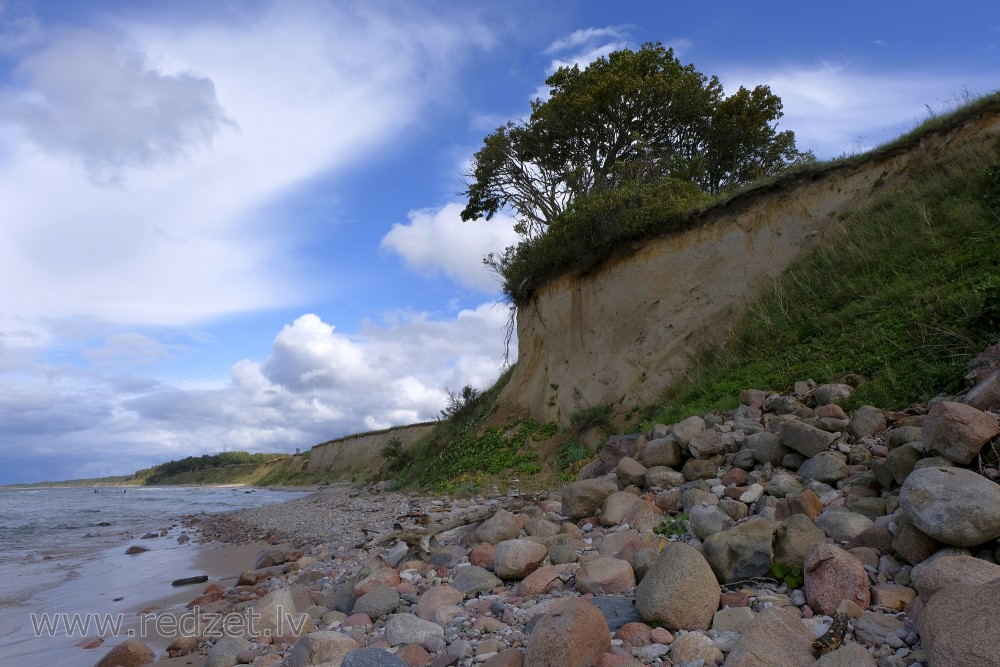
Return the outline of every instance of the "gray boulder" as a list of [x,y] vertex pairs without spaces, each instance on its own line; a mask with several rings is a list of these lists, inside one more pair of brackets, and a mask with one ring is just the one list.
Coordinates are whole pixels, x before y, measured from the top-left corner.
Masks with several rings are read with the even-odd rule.
[[845,478],[848,474],[848,468],[845,456],[839,452],[831,451],[822,451],[804,462],[798,469],[798,474],[805,479],[811,479],[826,483],[833,483]]
[[786,446],[781,443],[781,439],[776,433],[766,432],[755,433],[749,436],[745,442],[745,448],[751,450],[756,460],[761,463],[769,463],[774,466],[781,465],[782,460],[790,451]]
[[570,484],[562,491],[562,514],[571,519],[579,519],[595,515],[607,497],[618,491],[618,486],[613,480],[607,477],[601,477],[593,479],[581,480]]
[[810,458],[828,449],[837,436],[833,433],[827,432],[800,421],[792,421],[784,424],[781,429],[780,436],[781,443],[806,458]]
[[436,623],[418,617],[412,614],[392,614],[385,625],[385,639],[392,646],[415,643],[420,645],[429,637],[444,635],[444,628]]
[[965,667],[990,667],[997,664],[997,642],[1000,637],[1000,616],[996,612],[996,602],[1000,595],[1000,579],[986,584],[953,586],[943,589],[928,602],[919,616],[919,631],[930,665],[961,665]]
[[845,510],[833,508],[822,512],[815,520],[815,524],[821,528],[829,537],[838,542],[846,542],[851,540],[861,533],[875,525],[872,519],[862,514]]
[[848,425],[848,432],[855,438],[859,439],[863,437],[876,435],[884,431],[887,426],[887,420],[882,410],[871,406],[861,406],[852,417]]
[[683,456],[681,448],[676,439],[673,435],[649,441],[644,447],[640,456],[641,462],[648,468],[660,466],[672,467],[679,466],[683,461]]
[[1000,536],[1000,486],[986,478],[964,468],[925,468],[913,472],[907,477],[900,491],[900,501],[904,514],[923,533],[946,544],[965,547],[978,545]]
[[698,504],[688,509],[690,530],[700,539],[704,540],[709,536],[726,530],[734,526],[735,522],[728,514],[716,505],[710,505]]
[[294,645],[287,659],[288,667],[304,667],[326,663],[339,663],[350,652],[361,648],[359,644],[346,634],[334,631],[319,631],[305,635]]
[[995,417],[969,405],[948,401],[943,401],[931,409],[924,421],[923,428],[925,449],[931,453],[940,455],[962,465],[967,465],[973,461],[986,443],[998,434],[998,425]]
[[400,603],[400,596],[394,588],[387,586],[379,586],[357,599],[351,613],[363,613],[374,619],[390,614],[398,608]]
[[707,537],[704,541],[704,549],[705,557],[719,581],[723,584],[766,575],[773,564],[773,538],[776,525],[773,521],[760,517],[754,517],[727,530]]
[[703,555],[687,543],[675,542],[667,545],[635,590],[635,605],[645,622],[658,622],[671,631],[682,629],[690,630],[699,629],[707,630],[718,607],[721,596],[718,580]]

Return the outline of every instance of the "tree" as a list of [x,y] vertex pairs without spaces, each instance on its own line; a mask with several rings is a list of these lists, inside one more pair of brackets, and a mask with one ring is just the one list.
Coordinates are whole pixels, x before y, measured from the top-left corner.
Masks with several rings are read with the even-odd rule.
[[693,182],[710,195],[776,173],[802,157],[796,150],[793,132],[776,132],[775,123],[782,115],[782,101],[763,85],[750,91],[743,88],[727,99],[717,77],[708,78],[690,65],[682,65],[671,50],[658,43],[647,43],[637,51],[625,49],[598,59],[585,68],[560,68],[545,81],[551,90],[548,100],[534,100],[529,119],[505,124],[485,138],[483,147],[476,153],[465,192],[469,202],[462,213],[463,220],[490,218],[503,208],[512,209],[518,219],[518,232],[529,239],[539,236],[577,197],[619,187],[625,182],[652,182],[666,177]]

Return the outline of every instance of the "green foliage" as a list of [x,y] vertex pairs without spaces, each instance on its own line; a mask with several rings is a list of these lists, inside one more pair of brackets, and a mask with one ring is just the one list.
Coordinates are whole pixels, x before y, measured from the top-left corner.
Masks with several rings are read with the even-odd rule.
[[987,145],[973,145],[944,154],[913,169],[908,186],[888,191],[845,219],[840,230],[762,291],[734,326],[724,346],[703,350],[687,377],[670,388],[663,397],[663,408],[652,420],[669,423],[689,415],[733,407],[741,388],[784,389],[796,380],[810,378],[826,383],[854,373],[865,379],[846,405],[848,409],[864,403],[895,409],[958,389],[966,359],[998,340],[1000,315],[1000,226],[984,195],[990,183],[982,177],[1000,165],[998,154]]
[[522,449],[529,438],[540,440],[552,437],[558,430],[554,423],[540,425],[533,421],[525,419],[508,428],[498,427],[483,427],[479,421],[473,422],[461,433],[450,441],[434,458],[417,480],[418,485],[426,487],[445,488],[460,477],[473,473],[497,474],[507,472],[518,474],[532,474],[540,471],[537,454]]
[[447,406],[440,413],[440,418],[447,419],[460,415],[466,410],[471,409],[480,395],[480,391],[470,384],[466,384],[460,392],[453,392],[446,387],[445,389],[448,399]]
[[686,534],[687,530],[684,524],[689,518],[686,513],[682,513],[675,515],[665,515],[660,524],[654,528],[654,532],[665,537],[678,536],[682,536]]
[[778,562],[774,562],[770,570],[771,576],[778,581],[783,583],[791,589],[801,588],[804,583],[804,577],[802,569],[798,567]]
[[690,65],[682,65],[673,52],[659,43],[646,43],[637,51],[625,49],[597,59],[584,69],[561,67],[547,79],[549,98],[532,102],[529,120],[504,125],[485,138],[483,147],[476,154],[466,193],[468,204],[462,213],[463,220],[491,217],[504,207],[512,209],[520,221],[519,231],[529,240],[543,233],[576,199],[588,193],[612,190],[630,182],[651,182],[669,177],[693,183],[709,194],[718,192],[779,171],[799,157],[791,131],[777,132],[773,124],[782,116],[782,102],[765,86],[743,89],[726,99],[718,77],[708,78]]
[[387,441],[380,453],[383,458],[387,463],[387,468],[389,472],[396,473],[408,467],[412,462],[410,453],[403,449],[403,441],[397,436],[392,436]]
[[614,409],[614,405],[610,403],[606,404],[581,409],[572,414],[571,421],[574,429],[579,432],[595,428],[603,429],[606,433],[612,429],[611,419]]
[[169,478],[182,474],[230,466],[247,464],[260,465],[286,455],[274,454],[249,453],[244,451],[224,452],[214,455],[190,456],[183,459],[168,462],[135,473],[134,477],[141,479],[142,483],[149,484],[163,483]]
[[557,461],[561,469],[565,469],[573,466],[573,464],[590,459],[593,455],[587,447],[575,440],[567,440],[560,449],[557,455]]

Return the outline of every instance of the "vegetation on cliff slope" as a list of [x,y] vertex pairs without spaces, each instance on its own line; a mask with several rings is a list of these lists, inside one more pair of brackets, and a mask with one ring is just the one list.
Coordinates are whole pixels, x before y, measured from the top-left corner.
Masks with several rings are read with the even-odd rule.
[[893,409],[959,389],[967,359],[1000,339],[1000,144],[983,142],[945,153],[915,169],[903,187],[873,194],[870,204],[846,216],[842,228],[765,289],[735,325],[723,345],[704,350],[687,375],[668,390],[662,404],[649,412],[657,422],[735,405],[738,392],[743,388],[784,389],[796,380],[811,378],[822,383],[848,377],[859,384],[848,408],[865,403]]

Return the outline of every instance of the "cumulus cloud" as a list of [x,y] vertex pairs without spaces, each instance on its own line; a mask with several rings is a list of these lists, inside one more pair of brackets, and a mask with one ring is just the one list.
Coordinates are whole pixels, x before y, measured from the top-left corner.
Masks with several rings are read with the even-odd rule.
[[517,242],[518,236],[513,229],[516,220],[506,215],[497,215],[488,221],[482,219],[465,222],[461,220],[462,204],[451,202],[438,209],[424,209],[409,212],[409,224],[396,223],[382,239],[380,247],[399,255],[410,269],[430,274],[442,273],[462,285],[487,293],[498,292],[498,277],[481,262],[488,253],[499,251]]
[[267,356],[261,360],[244,359],[232,365],[228,378],[198,383],[153,381],[120,372],[134,356],[140,360],[158,359],[172,347],[146,334],[123,332],[110,334],[83,355],[92,361],[92,367],[54,366],[37,361],[6,368],[0,363],[0,459],[12,462],[12,467],[0,472],[0,483],[8,482],[17,467],[36,480],[122,474],[169,459],[227,450],[290,451],[352,433],[433,419],[446,404],[445,387],[456,389],[468,384],[484,389],[496,379],[501,368],[507,311],[490,303],[442,319],[423,312],[397,312],[379,322],[367,322],[356,334],[345,334],[313,313],[300,316],[277,332]]
[[16,65],[12,76],[17,85],[0,93],[0,113],[42,149],[72,155],[83,163],[92,178],[100,182],[115,181],[129,168],[146,168],[174,161],[210,144],[214,136],[229,122],[216,97],[215,87],[211,79],[189,72],[168,75],[157,70],[143,52],[111,41],[105,36],[88,30],[64,31]]

